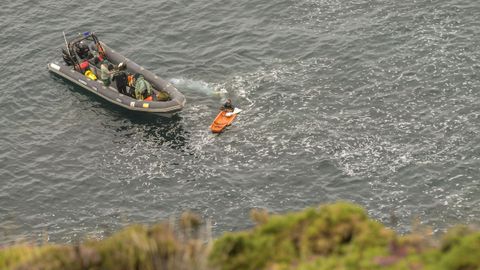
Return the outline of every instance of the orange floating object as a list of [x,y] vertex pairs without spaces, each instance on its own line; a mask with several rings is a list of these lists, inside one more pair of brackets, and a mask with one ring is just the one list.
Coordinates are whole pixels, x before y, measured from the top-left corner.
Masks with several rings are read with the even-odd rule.
[[213,122],[210,127],[213,133],[219,133],[221,132],[228,126],[233,122],[236,117],[237,113],[229,113],[227,117],[227,111],[221,111],[217,116]]

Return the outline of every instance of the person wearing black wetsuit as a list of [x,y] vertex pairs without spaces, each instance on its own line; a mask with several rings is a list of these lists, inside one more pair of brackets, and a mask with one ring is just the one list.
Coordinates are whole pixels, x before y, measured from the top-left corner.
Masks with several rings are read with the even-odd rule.
[[234,106],[232,104],[231,99],[227,99],[226,101],[220,109],[220,110],[225,111],[232,111],[234,110]]
[[118,66],[118,70],[114,73],[112,77],[112,81],[115,81],[117,89],[119,92],[125,95],[129,95],[128,91],[127,93],[128,76],[125,70],[126,70],[126,64],[122,62]]
[[83,60],[88,60],[89,54],[89,49],[85,42],[85,41],[82,40],[81,42],[76,45],[76,52],[79,57]]

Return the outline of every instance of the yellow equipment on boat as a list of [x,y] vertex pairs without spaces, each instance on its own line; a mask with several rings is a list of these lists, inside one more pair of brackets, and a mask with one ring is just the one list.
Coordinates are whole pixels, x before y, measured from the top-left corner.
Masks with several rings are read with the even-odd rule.
[[88,78],[92,80],[97,80],[97,78],[95,74],[90,70],[87,70],[84,75]]

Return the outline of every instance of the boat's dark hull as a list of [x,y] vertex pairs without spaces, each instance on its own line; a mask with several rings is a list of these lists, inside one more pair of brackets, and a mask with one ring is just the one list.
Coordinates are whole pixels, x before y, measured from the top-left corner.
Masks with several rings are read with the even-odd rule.
[[138,111],[154,113],[170,113],[180,111],[184,106],[186,102],[184,95],[179,92],[172,84],[164,80],[142,67],[132,61],[117,53],[102,43],[108,60],[115,64],[122,62],[127,63],[127,71],[133,74],[138,73],[142,74],[146,80],[150,82],[155,89],[162,90],[168,93],[171,99],[168,101],[145,101],[137,100],[129,96],[124,95],[120,93],[113,87],[105,87],[101,81],[97,80],[91,80],[78,71],[74,70],[73,66],[68,66],[63,63],[52,63],[48,64],[48,69],[52,72],[103,98],[108,101],[132,111]]

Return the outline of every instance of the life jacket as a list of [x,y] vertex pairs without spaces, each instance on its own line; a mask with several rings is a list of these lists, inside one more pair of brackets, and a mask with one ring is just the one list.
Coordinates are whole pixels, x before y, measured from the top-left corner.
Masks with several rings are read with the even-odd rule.
[[127,79],[128,81],[128,86],[131,87],[133,86],[133,80],[134,76],[132,75],[128,75]]

